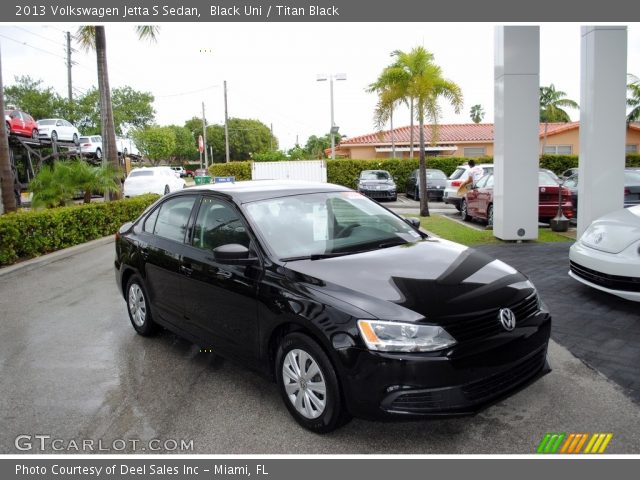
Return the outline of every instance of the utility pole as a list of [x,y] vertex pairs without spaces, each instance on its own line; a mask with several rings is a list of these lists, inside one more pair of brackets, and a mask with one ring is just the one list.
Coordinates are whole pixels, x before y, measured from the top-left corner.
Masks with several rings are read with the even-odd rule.
[[225,119],[225,159],[227,163],[230,161],[229,144],[228,121],[227,97],[227,83],[225,79],[224,84],[224,97]]
[[208,171],[208,160],[207,143],[206,128],[205,109],[205,105],[203,101],[202,103],[202,116],[203,130],[204,152],[205,169]]
[[71,103],[73,99],[72,88],[72,74],[71,67],[72,69],[71,52],[71,36],[70,32],[66,32],[67,48],[67,65],[68,87],[68,99]]

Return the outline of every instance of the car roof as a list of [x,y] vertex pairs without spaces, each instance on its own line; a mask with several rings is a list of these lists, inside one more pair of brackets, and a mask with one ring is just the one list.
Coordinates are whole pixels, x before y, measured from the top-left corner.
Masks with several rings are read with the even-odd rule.
[[245,181],[211,184],[193,187],[189,187],[188,191],[210,191],[222,193],[230,197],[237,203],[244,203],[280,197],[313,193],[351,191],[351,189],[338,185],[327,183],[290,180],[253,180],[249,181]]

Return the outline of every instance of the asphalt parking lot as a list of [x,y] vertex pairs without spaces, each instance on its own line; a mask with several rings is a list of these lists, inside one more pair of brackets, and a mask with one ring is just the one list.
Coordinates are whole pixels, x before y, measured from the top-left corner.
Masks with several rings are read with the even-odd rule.
[[[618,386],[553,341],[550,346],[550,362],[554,371],[525,390],[474,417],[401,423],[384,423],[355,420],[332,434],[321,436],[302,430],[290,417],[274,384],[232,363],[222,361],[166,331],[153,339],[135,335],[113,278],[113,242],[102,240],[76,250],[74,254],[51,257],[51,263],[31,262],[0,274],[0,311],[4,312],[0,328],[0,420],[0,454],[40,453],[37,441],[29,451],[18,451],[15,442],[19,435],[50,435],[63,448],[73,441],[91,440],[112,447],[114,440],[139,440],[135,452],[142,454],[149,439],[193,441],[193,453],[214,454],[354,454],[371,453],[442,454],[533,453],[546,432],[612,432],[614,436],[606,453],[640,453],[640,408]],[[168,448],[159,453],[190,453]],[[134,452],[130,441],[122,451]],[[52,452],[50,443],[43,451]]]

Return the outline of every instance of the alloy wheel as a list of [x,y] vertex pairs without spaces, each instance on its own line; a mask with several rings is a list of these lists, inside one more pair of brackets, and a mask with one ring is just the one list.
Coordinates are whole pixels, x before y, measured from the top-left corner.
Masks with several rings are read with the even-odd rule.
[[129,312],[133,321],[136,326],[141,327],[145,324],[147,316],[147,309],[144,294],[141,288],[137,283],[133,283],[129,288],[128,301]]

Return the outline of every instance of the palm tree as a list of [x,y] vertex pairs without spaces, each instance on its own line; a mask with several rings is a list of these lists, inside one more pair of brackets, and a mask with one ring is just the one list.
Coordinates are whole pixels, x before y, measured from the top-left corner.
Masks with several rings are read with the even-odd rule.
[[419,191],[424,192],[420,197],[420,215],[429,217],[429,211],[426,192],[426,164],[424,131],[425,119],[430,120],[432,124],[431,133],[433,142],[437,137],[437,123],[440,115],[439,98],[445,98],[454,108],[458,114],[463,104],[461,88],[453,82],[443,77],[441,68],[433,62],[434,56],[423,47],[414,47],[410,52],[397,51],[393,54],[396,58],[395,63],[384,69],[381,76],[387,79],[384,84],[393,86],[393,93],[390,98],[400,97],[411,104],[415,109],[415,116],[419,124],[419,142],[420,146],[419,167]]
[[632,123],[630,122],[640,121],[640,79],[634,75],[628,73],[628,82],[627,86],[628,92],[627,104],[631,109],[627,116],[627,124]]
[[483,120],[485,113],[481,105],[480,104],[476,104],[471,107],[470,112],[470,116],[473,122],[477,124],[481,122]]
[[119,182],[115,180],[116,174],[110,165],[104,166],[93,166],[81,160],[77,160],[68,163],[68,180],[74,188],[74,191],[79,191],[83,192],[83,199],[84,203],[91,203],[92,192],[118,192],[120,187]]
[[540,121],[545,123],[543,144],[541,153],[544,154],[546,146],[547,140],[548,122],[569,122],[570,118],[567,112],[560,107],[580,108],[578,103],[573,100],[566,98],[566,93],[555,89],[555,87],[552,83],[549,87],[540,87]]
[[[2,193],[0,213],[11,212],[17,210],[17,203],[14,191],[14,180],[11,165],[8,141],[8,134],[4,120],[0,126],[0,189]],[[0,60],[0,111],[4,112],[4,94],[1,70],[1,58]]]
[[[100,94],[101,123],[103,146],[103,166],[111,163],[116,173],[121,171],[117,151],[113,116],[106,55],[106,38],[104,26],[84,26],[79,28],[76,34],[76,38],[82,48],[96,51],[98,76],[98,87]],[[139,39],[147,39],[155,41],[159,27],[153,26],[137,26],[136,29]],[[121,197],[119,188],[115,196]]]

